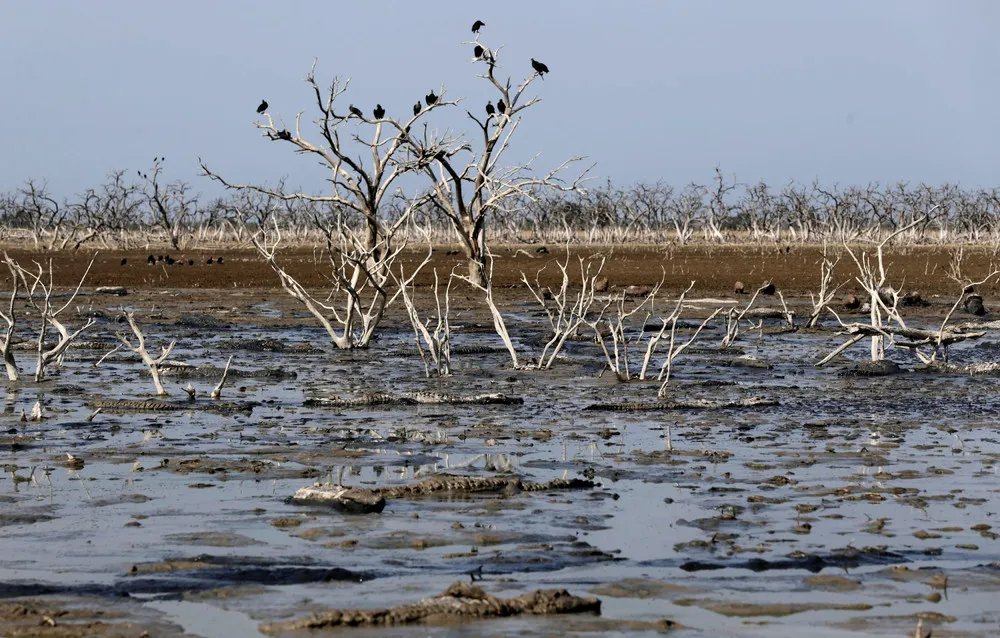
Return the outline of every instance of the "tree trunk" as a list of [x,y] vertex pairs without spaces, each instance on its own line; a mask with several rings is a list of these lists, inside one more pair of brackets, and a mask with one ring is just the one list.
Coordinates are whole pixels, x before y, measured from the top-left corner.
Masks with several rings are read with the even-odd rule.
[[19,373],[14,358],[13,353],[10,349],[9,342],[8,340],[8,347],[3,350],[3,356],[7,375],[9,381],[18,381],[19,377]]
[[470,280],[474,285],[485,286],[484,265],[481,260],[473,256],[468,256],[468,275]]

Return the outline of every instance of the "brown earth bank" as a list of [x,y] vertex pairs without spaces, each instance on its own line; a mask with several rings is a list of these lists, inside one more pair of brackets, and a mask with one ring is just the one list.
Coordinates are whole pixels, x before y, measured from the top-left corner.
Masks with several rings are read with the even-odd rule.
[[[607,258],[602,272],[612,289],[635,285],[653,285],[664,279],[664,292],[677,292],[695,281],[694,295],[732,293],[735,281],[743,282],[748,295],[769,279],[787,295],[802,295],[818,289],[823,251],[833,259],[840,257],[835,276],[836,283],[845,282],[841,294],[861,291],[853,279],[857,268],[843,247],[803,246],[571,246],[570,267],[571,286],[580,282],[578,259],[594,256]],[[274,289],[279,285],[276,275],[252,250],[243,248],[196,249],[177,252],[161,248],[153,250],[99,251],[83,289],[101,286],[122,286],[132,290],[233,289]],[[957,283],[948,276],[955,262],[955,249],[947,246],[909,246],[888,248],[884,257],[891,284],[927,296],[939,294],[951,297],[958,293]],[[538,281],[550,287],[562,282],[557,263],[566,259],[565,247],[532,245],[495,246],[494,284],[499,287],[520,286],[522,272],[533,282],[539,269],[546,268]],[[40,252],[7,246],[7,254],[23,265],[51,259],[55,268],[56,286],[75,286],[94,253],[82,251]],[[278,262],[306,287],[327,287],[329,269],[317,249],[298,247],[281,252]],[[415,282],[419,286],[432,285],[435,268],[441,276],[456,267],[458,273],[466,273],[465,258],[452,246],[438,246]],[[1000,263],[996,250],[990,246],[964,247],[960,276],[973,281],[984,277]],[[409,273],[428,255],[426,249],[405,252],[395,266]],[[148,257],[170,256],[176,262],[147,264]],[[996,292],[996,282],[986,290]]]

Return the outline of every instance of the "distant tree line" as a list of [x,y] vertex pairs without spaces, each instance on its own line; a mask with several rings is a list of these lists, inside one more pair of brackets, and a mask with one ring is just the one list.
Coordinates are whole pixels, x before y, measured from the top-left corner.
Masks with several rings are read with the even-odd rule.
[[[934,210],[929,220],[906,232],[905,241],[932,243],[976,243],[1000,241],[1000,188],[964,188],[950,183],[938,186],[905,183],[850,186],[792,183],[776,187],[765,183],[741,184],[717,171],[711,185],[689,184],[680,188],[661,182],[618,187],[610,182],[575,191],[531,190],[505,201],[505,210],[491,218],[491,242],[621,243],[818,243],[874,239],[908,225]],[[13,191],[0,194],[0,239],[28,239],[37,250],[78,249],[86,245],[126,249],[159,242],[181,248],[209,244],[249,242],[249,234],[265,221],[278,223],[291,242],[311,243],[325,239],[315,230],[334,218],[347,225],[364,223],[357,213],[326,202],[258,197],[251,207],[246,204],[247,193],[232,193],[202,202],[188,183],[162,181],[162,160],[158,157],[151,170],[132,179],[126,171],[113,171],[104,183],[71,198],[55,198],[44,181],[29,180]],[[454,242],[450,221],[437,207],[425,202],[410,215],[410,230],[435,243]],[[398,218],[401,201],[390,204],[383,213],[387,219]]]

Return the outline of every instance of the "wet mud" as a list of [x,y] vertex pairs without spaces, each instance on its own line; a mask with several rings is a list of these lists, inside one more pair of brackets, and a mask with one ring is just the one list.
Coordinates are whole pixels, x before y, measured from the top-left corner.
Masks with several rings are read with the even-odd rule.
[[[221,283],[252,266],[234,251],[214,275],[182,285],[179,267],[154,281],[150,272],[118,276],[118,255],[93,285],[125,285],[126,297],[93,294],[88,285],[70,323],[98,315],[99,321],[47,381],[7,384],[0,426],[0,635],[135,635],[297,635],[331,630],[300,624],[347,611],[372,620],[378,610],[412,611],[458,582],[473,586],[494,606],[544,590],[599,602],[601,615],[494,614],[476,618],[473,633],[485,635],[675,635],[782,636],[913,635],[918,622],[937,636],[994,636],[1000,627],[1000,521],[996,510],[1000,377],[975,371],[1000,360],[1000,328],[950,348],[950,366],[925,367],[906,350],[891,349],[892,375],[855,374],[868,351],[863,343],[823,368],[812,365],[844,341],[827,318],[819,329],[788,331],[778,317],[744,330],[734,347],[720,348],[726,325],[718,319],[675,361],[666,397],[654,381],[619,382],[604,369],[600,348],[585,334],[571,341],[551,370],[514,369],[471,289],[455,295],[452,377],[426,379],[403,312],[390,309],[380,336],[368,351],[337,352],[295,303],[274,289]],[[672,257],[683,287],[704,267],[709,285],[697,286],[679,331],[691,334],[716,306],[747,301],[707,265],[739,253],[688,254],[678,249]],[[917,248],[893,260],[915,274],[907,279],[929,304],[905,309],[908,326],[935,330],[955,300],[932,254]],[[150,344],[177,342],[170,372],[161,376],[170,396],[155,398],[150,377],[137,357],[113,350],[121,305],[134,310]],[[498,292],[519,352],[531,357],[546,339],[547,320],[524,290]],[[758,270],[783,259],[799,279],[778,286],[797,317],[809,316],[807,292],[817,277],[796,261],[796,249],[784,256],[745,253]],[[353,510],[291,498],[313,484],[383,497],[380,508]],[[332,403],[321,399],[414,393],[454,396],[499,395],[521,399],[507,403],[390,402]],[[612,266],[612,286],[651,284],[660,279],[663,250]],[[458,635],[461,625],[421,620],[422,635]],[[350,635],[405,635],[407,628],[368,625]],[[234,369],[218,401],[208,398],[230,356]],[[680,290],[667,284],[656,308],[667,308]],[[751,282],[771,276],[759,270],[738,277]],[[42,419],[21,420],[39,402]],[[416,299],[429,307],[428,289],[417,288]],[[864,319],[840,305],[844,321]],[[17,352],[24,371],[32,351]],[[541,261],[520,255],[526,269]],[[186,272],[208,271],[203,261]]]

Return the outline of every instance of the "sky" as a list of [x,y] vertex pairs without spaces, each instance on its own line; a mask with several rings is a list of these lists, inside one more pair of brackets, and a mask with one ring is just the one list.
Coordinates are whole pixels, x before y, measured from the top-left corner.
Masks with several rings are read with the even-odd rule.
[[198,174],[198,157],[234,182],[273,183],[282,178],[309,191],[322,191],[324,173],[312,160],[259,137],[255,106],[265,97],[275,118],[312,120],[312,96],[303,80],[315,57],[321,86],[336,76],[352,79],[344,102],[407,116],[415,99],[444,84],[450,98],[465,98],[462,111],[436,111],[431,123],[438,131],[469,132],[465,108],[478,113],[492,96],[472,61],[469,27],[476,18],[485,21],[480,40],[501,51],[501,71],[517,82],[530,73],[531,56],[545,62],[552,71],[532,87],[541,102],[525,113],[508,158],[520,162],[538,155],[537,167],[549,168],[572,156],[586,155],[597,177],[621,184],[661,181],[677,186],[710,182],[715,165],[742,182],[856,184],[896,182],[959,183],[971,187],[1000,185],[1000,38],[1000,4],[992,0],[840,0],[832,3],[791,0],[634,1],[542,0],[401,2],[174,0],[154,3],[129,0],[9,0],[0,6],[0,114],[0,191],[11,191],[29,177],[47,181],[52,192],[67,197],[101,183],[110,170],[149,170],[154,156],[166,156],[165,177],[190,182],[196,190],[211,194],[218,189]]

